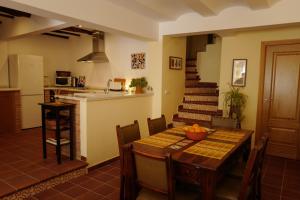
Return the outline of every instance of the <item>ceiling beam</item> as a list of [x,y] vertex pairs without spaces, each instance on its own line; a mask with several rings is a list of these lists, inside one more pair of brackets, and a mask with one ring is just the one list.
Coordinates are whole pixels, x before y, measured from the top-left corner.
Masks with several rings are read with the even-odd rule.
[[70,39],[68,38],[70,37],[61,35],[50,33],[42,33],[42,35],[50,36],[55,37],[61,38],[64,39]]
[[11,18],[9,19],[14,19],[14,16],[6,14],[0,13],[0,16],[2,17]]
[[18,17],[29,17],[27,18],[31,17],[31,14],[29,13],[25,13],[27,12],[20,11],[13,9],[0,6],[0,12],[3,12],[8,14],[11,15]]
[[80,37],[80,34],[70,32],[59,30],[54,30],[56,31],[51,31],[53,32],[63,34],[75,36]]
[[60,29],[64,31],[74,32],[81,33],[85,34],[92,35],[94,31],[91,31],[83,29],[76,27],[66,27],[68,28]]
[[200,15],[205,16],[212,16],[217,15],[219,11],[214,7],[211,5],[210,5],[209,1],[205,0],[181,0],[186,4],[192,9],[200,14]]

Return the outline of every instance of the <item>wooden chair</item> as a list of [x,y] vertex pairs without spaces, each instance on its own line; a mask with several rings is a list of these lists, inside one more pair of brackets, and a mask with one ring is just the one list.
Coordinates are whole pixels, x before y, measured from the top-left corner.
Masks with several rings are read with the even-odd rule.
[[250,156],[247,162],[246,169],[244,173],[243,178],[242,180],[237,178],[226,177],[218,186],[216,190],[216,199],[229,200],[238,200],[255,199],[256,197],[255,192],[256,194],[256,188],[258,177],[259,170],[260,166],[260,156],[262,155],[263,149],[263,145],[258,145],[253,148],[250,154]]
[[173,200],[175,195],[174,192],[174,184],[172,178],[172,165],[170,153],[165,156],[156,156],[150,155],[140,152],[133,150],[135,164],[136,178],[136,182],[138,186],[142,188],[137,197],[137,199],[141,200],[146,199],[164,199],[166,195],[168,200]]
[[172,128],[173,126],[173,124],[168,124],[168,125],[167,127],[165,116],[163,115],[160,116],[162,117],[153,119],[147,118],[148,127],[149,131],[149,135],[152,135],[163,131],[167,129],[168,128]]
[[117,125],[116,128],[118,142],[120,158],[120,166],[121,170],[120,175],[120,198],[121,200],[124,199],[124,194],[125,196],[124,190],[125,190],[124,186],[125,182],[125,178],[126,172],[124,172],[125,167],[124,164],[124,154],[123,150],[124,145],[130,144],[131,143],[136,140],[138,140],[141,138],[140,135],[139,125],[137,120],[135,120],[134,123],[126,126],[121,127],[120,125]]

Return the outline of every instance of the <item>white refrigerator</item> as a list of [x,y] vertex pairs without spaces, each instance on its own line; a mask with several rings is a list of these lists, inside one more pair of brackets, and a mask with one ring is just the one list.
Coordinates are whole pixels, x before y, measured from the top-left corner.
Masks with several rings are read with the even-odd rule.
[[43,77],[44,79],[43,64],[43,57],[39,56],[31,55],[9,55],[9,75],[10,87],[16,88],[20,88],[21,98],[21,103],[22,129],[32,128],[41,126],[41,110],[38,104],[44,102],[44,85]]

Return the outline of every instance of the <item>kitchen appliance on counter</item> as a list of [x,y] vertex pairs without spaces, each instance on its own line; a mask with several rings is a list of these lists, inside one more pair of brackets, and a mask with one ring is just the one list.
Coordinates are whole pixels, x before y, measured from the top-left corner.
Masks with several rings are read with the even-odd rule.
[[41,126],[41,117],[40,108],[38,103],[44,103],[44,80],[43,61],[43,57],[39,56],[31,55],[9,55],[9,79],[10,87],[20,88],[21,100],[21,113],[22,123],[21,128],[24,129],[37,127]]
[[77,87],[85,87],[86,81],[86,80],[85,76],[79,76],[78,81]]
[[67,71],[56,71],[56,76],[55,85],[59,87],[71,87],[72,85],[72,81],[71,72]]

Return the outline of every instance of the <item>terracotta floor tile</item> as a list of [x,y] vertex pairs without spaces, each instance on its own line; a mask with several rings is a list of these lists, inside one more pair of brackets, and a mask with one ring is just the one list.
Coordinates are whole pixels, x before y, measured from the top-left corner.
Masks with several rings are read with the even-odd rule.
[[59,191],[65,191],[75,186],[73,183],[67,182],[66,183],[60,184],[54,187],[53,189]]
[[15,191],[15,188],[14,188],[6,183],[2,181],[0,181],[0,196],[2,196],[2,195],[10,193]]
[[79,183],[80,186],[89,190],[93,190],[102,185],[103,185],[103,183],[99,181],[98,181],[95,179],[89,179],[89,180]]
[[50,199],[54,196],[58,194],[59,194],[59,192],[52,189],[51,189],[44,191],[34,196],[38,199],[41,200],[43,200]]
[[62,193],[58,193],[60,194],[57,194],[51,197],[51,200],[72,200],[72,198],[71,197],[64,194]]
[[54,172],[48,169],[44,168],[41,168],[27,172],[27,174],[39,180],[45,180],[56,175]]
[[105,184],[104,184],[99,187],[95,189],[94,188],[94,192],[95,192],[104,196],[108,195],[114,192],[115,190],[114,188]]
[[77,197],[78,197],[84,194],[89,192],[88,190],[82,187],[78,186],[75,185],[75,186],[67,190],[63,191],[63,193],[69,196],[74,198]]
[[76,198],[76,199],[81,200],[102,200],[105,198],[101,195],[93,192],[89,192],[87,193],[86,193]]
[[105,173],[103,173],[101,174],[100,174],[94,177],[96,179],[103,182],[107,182],[113,180],[114,178],[115,177]]
[[18,189],[24,188],[28,186],[29,185],[30,185],[34,184],[38,182],[38,179],[33,178],[27,175],[19,175],[21,176],[17,176],[7,180],[6,181],[8,184]]

